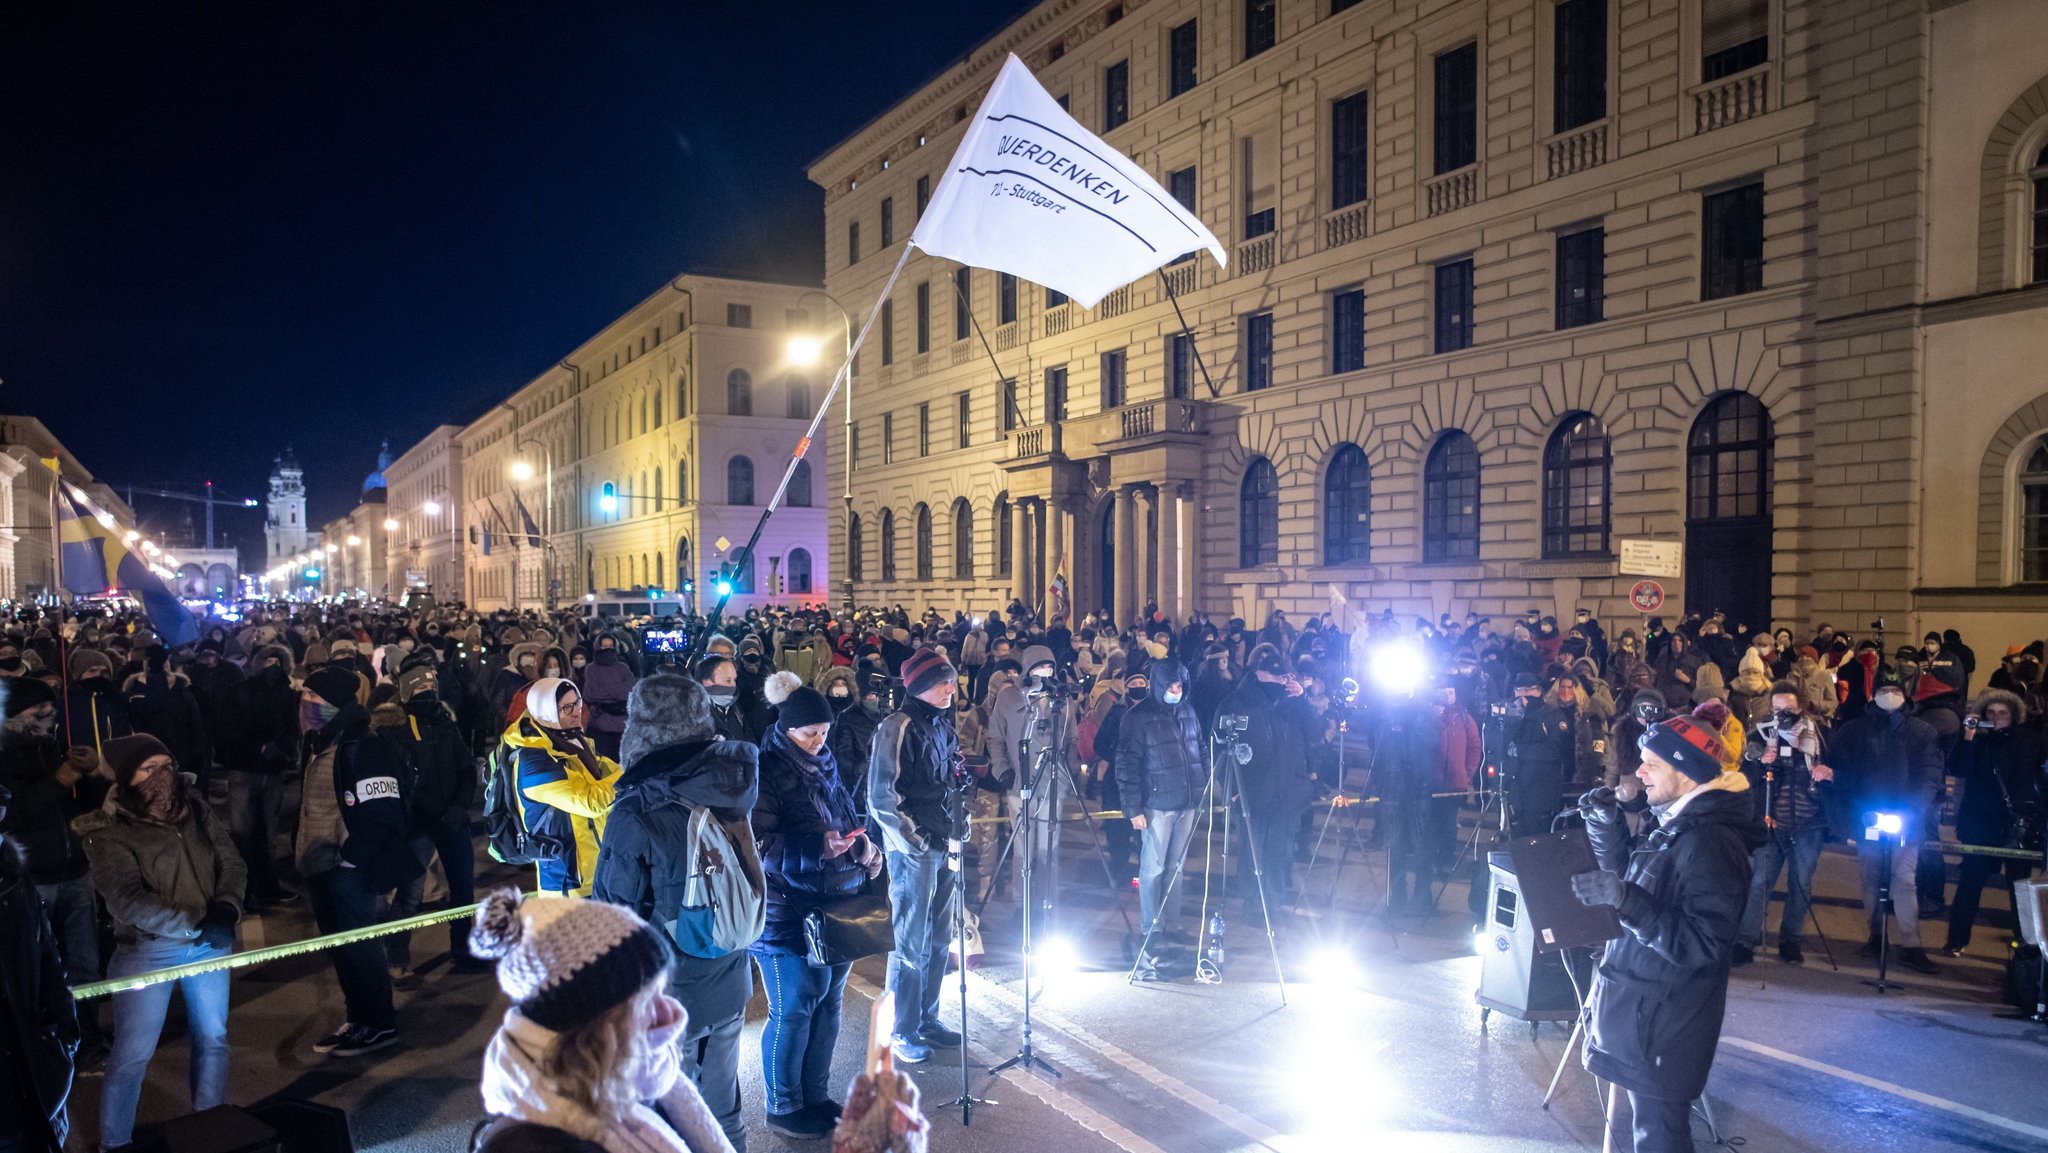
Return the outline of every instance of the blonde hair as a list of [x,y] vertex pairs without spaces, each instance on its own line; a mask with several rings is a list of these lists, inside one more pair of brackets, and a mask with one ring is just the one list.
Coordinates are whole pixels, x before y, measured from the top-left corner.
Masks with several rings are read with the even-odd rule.
[[634,995],[594,1019],[559,1033],[537,1063],[540,1071],[563,1097],[612,1125],[624,1123],[637,1103],[631,1085],[618,1075],[645,1042],[640,1024],[650,1003],[666,989],[667,975],[664,970]]

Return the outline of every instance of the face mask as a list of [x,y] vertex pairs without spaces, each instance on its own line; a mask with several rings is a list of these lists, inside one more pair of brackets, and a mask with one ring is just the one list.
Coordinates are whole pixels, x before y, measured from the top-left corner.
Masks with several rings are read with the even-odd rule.
[[862,701],[862,708],[871,716],[878,718],[882,716],[882,704],[879,698],[868,698]]
[[1183,693],[1169,691],[1163,695],[1162,700],[1169,705],[1178,705],[1183,698]]
[[706,690],[712,704],[715,708],[726,708],[732,704],[736,696],[737,688],[730,686],[709,686]]
[[1789,729],[1798,723],[1799,715],[1794,712],[1781,711],[1774,714],[1776,722],[1780,729]]
[[572,661],[572,666],[577,670],[581,670],[586,667],[586,660],[579,658]]
[[844,701],[849,700],[851,695],[848,691],[842,690],[838,690],[829,694],[831,700],[838,701]]
[[1894,693],[1884,693],[1878,695],[1874,701],[1877,707],[1887,712],[1895,712],[1904,706],[1904,698],[1902,694]]
[[521,674],[532,680],[535,670],[535,665],[530,661],[523,661],[518,665]]
[[53,713],[46,717],[39,717],[32,713],[25,713],[7,721],[5,727],[8,732],[17,733],[37,738],[47,737],[55,734],[58,717]]
[[0,658],[0,669],[10,673],[17,672],[22,669],[24,662],[19,655]]

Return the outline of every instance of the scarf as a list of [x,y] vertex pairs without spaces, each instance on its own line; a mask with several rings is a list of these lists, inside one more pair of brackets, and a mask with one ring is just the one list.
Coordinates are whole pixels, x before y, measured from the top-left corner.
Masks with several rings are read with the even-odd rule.
[[485,1055],[481,1091],[488,1114],[554,1128],[602,1146],[609,1153],[733,1153],[732,1147],[692,1082],[681,1074],[679,1043],[688,1021],[680,1015],[674,1024],[652,1031],[620,1075],[633,1087],[634,1096],[642,1102],[658,1102],[663,1113],[638,1103],[621,1125],[597,1116],[558,1093],[538,1069],[538,1058],[555,1042],[557,1034],[525,1018],[516,1008],[508,1010]]

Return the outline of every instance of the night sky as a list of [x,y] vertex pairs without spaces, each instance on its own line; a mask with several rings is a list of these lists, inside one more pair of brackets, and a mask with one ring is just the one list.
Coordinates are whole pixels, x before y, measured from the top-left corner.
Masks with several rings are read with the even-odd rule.
[[[28,0],[0,16],[0,409],[40,416],[101,479],[189,489],[210,478],[228,495],[262,497],[272,457],[289,440],[307,469],[313,524],[347,511],[383,437],[400,452],[440,422],[466,423],[680,271],[817,278],[822,266],[822,193],[804,178],[806,164],[1019,14],[1024,0],[893,0],[889,3],[649,3],[161,4]],[[229,512],[219,525],[260,549],[260,514]],[[141,501],[145,523],[175,527],[187,506]]]

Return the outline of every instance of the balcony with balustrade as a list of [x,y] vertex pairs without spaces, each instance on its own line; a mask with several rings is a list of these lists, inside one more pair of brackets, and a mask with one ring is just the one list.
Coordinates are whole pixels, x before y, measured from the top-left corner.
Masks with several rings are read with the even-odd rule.
[[1697,86],[1690,93],[1695,113],[1694,134],[1700,134],[1726,127],[1763,115],[1770,110],[1772,64],[1764,63],[1741,73]]

